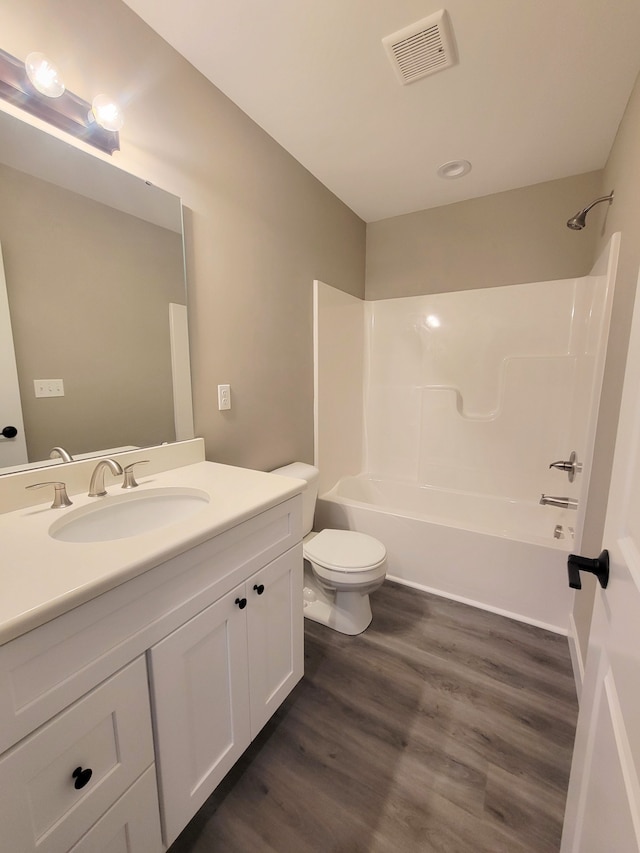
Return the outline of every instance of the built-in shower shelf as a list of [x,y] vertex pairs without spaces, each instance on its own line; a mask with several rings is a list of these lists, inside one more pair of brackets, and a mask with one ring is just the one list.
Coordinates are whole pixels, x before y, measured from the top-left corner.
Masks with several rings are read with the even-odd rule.
[[[540,372],[541,365],[547,367],[551,361],[560,373],[565,372],[566,382],[571,383],[576,357],[571,355],[520,355],[504,357],[500,363],[498,374],[497,402],[495,406],[484,411],[469,411],[464,402],[465,395],[459,387],[449,384],[441,384],[435,383],[416,386],[421,392],[448,392],[454,395],[456,411],[460,417],[470,421],[490,422],[498,420],[503,413],[510,397],[509,380],[509,375],[518,363],[531,365],[530,379],[535,381],[535,374]],[[567,395],[571,395],[571,388],[568,384]],[[566,369],[566,365],[570,366],[571,376]]]

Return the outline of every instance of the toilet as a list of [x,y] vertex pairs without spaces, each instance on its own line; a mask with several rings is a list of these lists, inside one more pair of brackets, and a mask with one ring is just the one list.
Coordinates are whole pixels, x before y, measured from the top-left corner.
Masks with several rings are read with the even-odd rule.
[[372,619],[369,595],[383,583],[386,573],[386,550],[383,544],[371,536],[350,530],[326,529],[319,532],[312,532],[313,521],[318,490],[319,471],[315,466],[297,462],[274,470],[274,474],[305,480],[307,484],[303,494],[304,616],[345,634],[355,635],[365,631]]

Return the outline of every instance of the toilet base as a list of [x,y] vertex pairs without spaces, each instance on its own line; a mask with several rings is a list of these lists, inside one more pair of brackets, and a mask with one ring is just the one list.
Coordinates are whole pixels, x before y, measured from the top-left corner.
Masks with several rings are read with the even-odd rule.
[[354,591],[337,591],[333,594],[320,588],[315,584],[311,584],[305,576],[304,599],[304,617],[324,625],[343,634],[352,635],[360,634],[368,627],[372,620],[372,614],[369,595]]

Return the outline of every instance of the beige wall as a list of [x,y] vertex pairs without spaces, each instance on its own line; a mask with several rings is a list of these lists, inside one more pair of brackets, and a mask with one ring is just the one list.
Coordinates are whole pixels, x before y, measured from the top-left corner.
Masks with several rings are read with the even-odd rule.
[[316,380],[317,430],[315,463],[320,471],[318,488],[321,495],[334,486],[342,476],[359,474],[363,469],[364,414],[363,409],[365,332],[364,301],[321,282],[317,282],[315,312]]
[[[606,543],[602,539],[604,521],[629,335],[640,261],[640,77],[632,93],[607,162],[598,194],[603,195],[615,190],[614,202],[608,210],[604,227],[598,233],[597,251],[601,251],[613,232],[621,231],[621,247],[605,372],[584,537],[584,553],[594,557]],[[581,652],[585,656],[596,581],[587,576],[582,590],[576,597],[574,616]]]
[[[47,459],[52,446],[61,445],[74,455],[129,444],[146,445],[175,439],[169,329],[169,302],[184,303],[183,249],[181,235],[0,164],[0,230],[29,461]],[[35,398],[34,379],[63,379],[65,397]]]
[[[127,120],[121,135],[121,150],[114,158],[118,165],[182,197],[186,210],[187,269],[196,434],[205,437],[208,459],[265,469],[296,459],[313,460],[312,282],[317,277],[353,295],[364,295],[365,224],[118,0],[89,3],[84,0],[13,0],[3,8],[3,49],[21,58],[37,48],[56,60],[70,90],[87,99],[104,90],[123,98]],[[233,408],[230,412],[217,412],[218,383],[231,383]]]
[[[590,219],[591,228],[576,233],[566,227],[566,220],[600,193],[601,172],[593,172],[379,221],[367,225],[366,298],[372,300],[584,276],[591,268],[598,231]],[[599,222],[603,219],[602,211],[594,212]]]

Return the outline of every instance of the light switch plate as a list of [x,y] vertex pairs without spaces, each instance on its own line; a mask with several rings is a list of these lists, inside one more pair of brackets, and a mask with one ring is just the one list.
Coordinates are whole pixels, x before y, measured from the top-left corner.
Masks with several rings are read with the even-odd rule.
[[62,379],[42,379],[38,380],[34,380],[35,396],[38,397],[49,397],[64,396],[64,388]]

